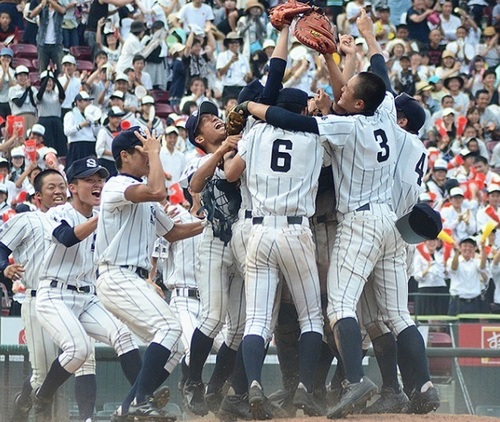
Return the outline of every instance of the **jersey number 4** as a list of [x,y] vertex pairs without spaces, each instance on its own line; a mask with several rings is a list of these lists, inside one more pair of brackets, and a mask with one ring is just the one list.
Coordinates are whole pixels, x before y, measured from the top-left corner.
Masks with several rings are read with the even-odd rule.
[[426,156],[423,152],[415,167],[415,171],[418,175],[417,182],[416,182],[418,186],[421,186],[423,177],[424,177],[424,172]]
[[278,172],[287,173],[291,168],[291,160],[292,156],[286,151],[291,151],[293,146],[291,140],[277,139],[273,142],[271,160],[270,166],[273,171]]
[[380,163],[384,162],[388,160],[390,151],[388,143],[388,139],[386,134],[383,129],[378,129],[374,131],[374,136],[381,149],[381,151],[377,153],[377,161]]

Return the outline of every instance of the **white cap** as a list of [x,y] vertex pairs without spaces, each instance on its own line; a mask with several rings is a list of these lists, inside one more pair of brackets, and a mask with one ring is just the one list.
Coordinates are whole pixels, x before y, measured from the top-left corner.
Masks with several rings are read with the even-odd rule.
[[487,189],[487,192],[490,193],[496,192],[500,192],[500,185],[496,184],[490,184]]
[[0,192],[6,193],[6,194],[8,193],[8,189],[6,185],[2,183],[1,185],[0,183]]
[[148,95],[147,95],[142,98],[141,103],[142,105],[151,104],[155,104],[155,101],[153,97]]
[[69,54],[67,55],[65,55],[62,60],[62,64],[69,63],[75,65],[76,65],[76,61],[75,57]]
[[464,196],[464,192],[463,192],[462,188],[458,187],[455,187],[450,190],[450,197],[459,196]]
[[430,193],[424,192],[420,194],[419,195],[418,201],[421,202],[432,202],[432,200],[429,194]]
[[46,155],[50,153],[52,153],[56,155],[57,157],[57,150],[51,147],[45,147],[43,151],[41,155],[42,155],[42,158],[45,158]]
[[40,124],[34,124],[31,129],[31,134],[38,134],[42,136],[46,135],[45,134],[45,127]]
[[448,170],[448,164],[446,160],[442,159],[436,159],[435,163],[434,161],[434,165],[433,169],[436,170]]
[[12,149],[10,154],[12,158],[13,157],[24,157],[24,152],[22,147],[17,147]]
[[265,39],[267,40],[264,40],[262,48],[264,50],[269,47],[276,47],[276,44],[274,40],[270,39]]
[[167,135],[171,133],[174,133],[178,135],[179,134],[178,129],[174,126],[168,126],[165,131],[165,132]]
[[444,109],[443,109],[442,113],[443,117],[448,115],[451,114],[457,114],[457,112],[453,109],[454,108],[448,107]]
[[120,81],[118,80],[122,80],[128,82],[129,82],[129,79],[127,75],[123,73],[118,73],[115,77],[115,82]]
[[29,74],[29,70],[26,66],[22,65],[20,65],[15,68],[15,74],[16,76],[22,73],[24,73]]
[[172,45],[169,50],[170,55],[172,55],[176,53],[181,52],[185,49],[185,45],[182,44],[177,42]]

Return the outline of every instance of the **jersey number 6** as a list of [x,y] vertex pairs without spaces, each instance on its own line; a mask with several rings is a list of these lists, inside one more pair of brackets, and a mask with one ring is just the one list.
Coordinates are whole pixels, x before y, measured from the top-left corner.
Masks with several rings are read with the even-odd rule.
[[273,143],[272,149],[271,162],[270,166],[273,171],[285,173],[289,171],[291,167],[291,155],[283,150],[292,150],[293,145],[291,141],[282,139],[276,139]]

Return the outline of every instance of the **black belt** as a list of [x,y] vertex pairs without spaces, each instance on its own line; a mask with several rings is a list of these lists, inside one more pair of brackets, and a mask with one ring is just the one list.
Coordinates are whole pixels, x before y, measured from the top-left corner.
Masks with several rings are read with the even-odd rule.
[[[288,216],[287,219],[287,223],[291,225],[296,224],[302,224],[303,220],[303,217],[299,216]],[[257,224],[263,224],[264,218],[265,217],[253,217],[252,222],[252,224],[256,225]]]
[[30,295],[32,297],[36,297],[36,290],[31,290]]
[[475,297],[470,299],[461,298],[458,296],[454,296],[454,299],[464,303],[469,303],[467,304],[473,303],[479,300],[480,298],[480,296]]
[[96,287],[87,285],[88,286],[76,286],[62,283],[57,281],[58,280],[54,280],[50,283],[50,287],[55,288],[64,288],[68,290],[75,291],[79,293],[94,293],[95,295],[95,288]]
[[316,217],[311,217],[311,220],[313,224],[321,224],[326,223],[327,219],[327,216],[325,215],[321,215]]
[[[149,277],[149,273],[148,270],[145,269],[137,266],[134,272],[140,277],[146,279]],[[128,269],[134,266],[124,265],[120,265],[121,268],[126,268]]]
[[[200,299],[199,291],[198,289],[188,288],[177,288],[175,289],[178,296],[181,296],[195,298]],[[187,295],[183,294],[187,291]]]
[[356,211],[369,211],[370,209],[370,204],[366,204],[362,206],[355,210]]
[[252,218],[252,211],[250,210],[245,210],[245,219],[249,219]]

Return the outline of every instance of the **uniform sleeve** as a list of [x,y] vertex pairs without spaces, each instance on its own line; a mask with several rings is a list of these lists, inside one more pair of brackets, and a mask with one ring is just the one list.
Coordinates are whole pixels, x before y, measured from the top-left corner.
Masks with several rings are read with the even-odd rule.
[[19,246],[24,240],[27,230],[29,226],[21,214],[20,216],[15,216],[7,221],[7,222],[0,226],[0,237],[2,244],[9,248],[12,251],[18,248]]
[[141,183],[137,181],[121,180],[117,177],[111,179],[112,181],[108,182],[108,186],[104,193],[105,195],[105,200],[102,205],[107,211],[113,212],[118,209],[122,208],[123,206],[131,204],[131,202],[125,198],[125,192],[129,187]]
[[332,147],[341,147],[345,145],[351,136],[353,136],[355,128],[355,118],[350,116],[344,116],[329,115],[321,117],[315,117],[317,123],[319,135],[327,141]]
[[155,209],[156,223],[156,232],[157,236],[162,237],[170,231],[174,226],[174,224],[170,217],[164,212],[162,208],[155,203],[154,205]]
[[251,140],[252,136],[250,133],[249,135],[247,135],[238,142],[238,154],[242,159],[242,160],[246,162],[247,148],[248,139],[250,138]]

